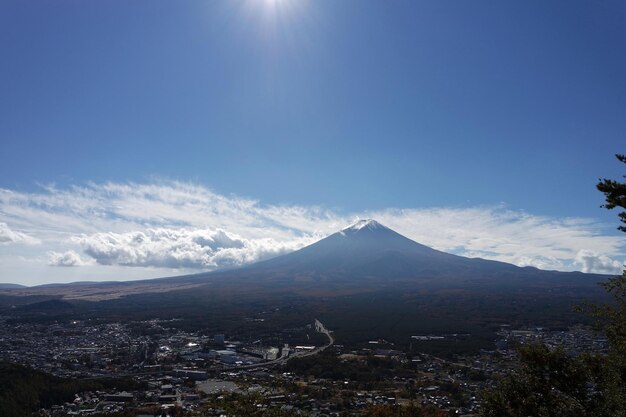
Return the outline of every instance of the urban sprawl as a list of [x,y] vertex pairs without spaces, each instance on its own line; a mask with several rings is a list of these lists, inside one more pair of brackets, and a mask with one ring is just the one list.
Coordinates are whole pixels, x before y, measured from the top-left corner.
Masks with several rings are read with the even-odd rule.
[[[241,340],[226,333],[209,335],[184,331],[175,326],[175,320],[154,320],[124,323],[81,321],[58,322],[54,324],[10,323],[7,317],[0,319],[0,359],[21,364],[62,377],[98,379],[126,377],[137,381],[142,389],[125,391],[115,389],[92,392],[77,392],[74,401],[40,411],[43,415],[52,416],[105,414],[133,410],[148,416],[173,414],[226,416],[229,402],[253,397],[257,407],[275,408],[305,416],[359,415],[359,411],[376,404],[399,406],[410,404],[431,405],[456,415],[473,416],[479,408],[478,393],[516,362],[515,344],[539,341],[554,347],[558,346],[574,354],[583,351],[601,351],[606,349],[606,341],[585,327],[573,327],[566,331],[552,331],[541,328],[512,329],[502,324],[492,350],[482,350],[480,354],[447,360],[422,353],[404,352],[384,340],[373,340],[363,347],[351,349],[335,342],[333,334],[318,320],[294,329],[288,329],[253,340]],[[322,355],[347,366],[358,365],[385,370],[384,378],[364,380],[321,376],[293,369],[291,362],[310,358],[319,359]],[[469,336],[465,335],[415,335],[411,340],[424,342]],[[295,333],[303,340],[317,341],[309,344],[289,344]]]

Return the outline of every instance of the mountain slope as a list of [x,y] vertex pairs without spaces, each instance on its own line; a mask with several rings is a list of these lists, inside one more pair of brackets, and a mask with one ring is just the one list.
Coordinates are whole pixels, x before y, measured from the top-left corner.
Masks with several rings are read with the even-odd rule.
[[304,281],[322,282],[333,287],[361,285],[388,285],[397,284],[434,287],[449,287],[465,288],[472,287],[507,288],[575,286],[590,287],[606,276],[573,272],[544,271],[531,267],[519,267],[506,263],[476,258],[468,258],[439,251],[413,241],[373,220],[362,220],[351,226],[297,251],[235,270],[198,275],[195,279],[227,278],[231,280],[241,278],[257,283],[289,285]]
[[59,295],[67,299],[109,299],[131,294],[150,293],[190,290],[198,292],[201,286],[212,293],[220,289],[229,293],[262,293],[262,289],[286,291],[308,291],[312,293],[325,294],[336,292],[366,291],[384,288],[401,288],[420,291],[441,289],[462,291],[533,292],[538,293],[547,291],[564,294],[583,294],[587,291],[598,291],[597,283],[608,276],[575,272],[545,271],[530,267],[521,267],[501,262],[475,258],[468,258],[439,251],[411,240],[373,220],[362,220],[313,244],[291,253],[236,269],[165,278],[128,282],[116,282],[61,284],[27,288],[0,290],[7,295],[14,296],[44,295],[49,296]]
[[7,283],[0,283],[0,289],[12,289],[23,288],[27,288],[24,286],[19,284]]

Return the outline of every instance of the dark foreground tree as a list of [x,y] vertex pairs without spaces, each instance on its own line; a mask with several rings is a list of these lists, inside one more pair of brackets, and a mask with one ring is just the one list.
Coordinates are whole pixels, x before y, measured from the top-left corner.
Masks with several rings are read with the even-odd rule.
[[551,349],[541,344],[523,346],[519,349],[520,359],[520,367],[510,373],[500,381],[496,388],[484,394],[481,415],[492,417],[506,417],[510,416],[523,417],[585,417],[589,416],[612,417],[623,415],[623,405],[618,400],[620,395],[616,396],[607,388],[614,387],[613,374],[609,372],[607,358],[599,355],[586,354],[573,357],[561,349]]
[[[602,206],[610,210],[618,207],[626,210],[626,183],[616,181],[609,179],[601,179],[597,186],[598,190],[605,194],[605,204]],[[620,221],[626,225],[626,211],[623,211],[618,214]],[[616,154],[617,159],[626,164],[626,155]],[[619,226],[618,229],[622,231],[626,232],[626,226]],[[623,178],[626,178],[625,174]]]
[[[611,348],[616,349],[622,353],[626,353],[626,269],[621,276],[616,276],[601,284],[612,297],[614,302],[609,305],[592,307],[592,314],[604,322],[604,330],[611,344]],[[607,179],[602,179],[597,185],[598,190],[605,194],[605,204],[602,206],[611,210],[618,207],[623,209],[618,215],[622,223],[626,224],[626,183]],[[626,155],[615,155],[619,160],[626,164]],[[619,226],[619,230],[626,232],[626,226]]]
[[[601,284],[612,298],[612,303],[605,305],[588,305],[584,309],[595,318],[608,339],[609,351],[607,355],[590,354],[571,357],[559,349],[551,350],[542,345],[523,346],[520,350],[520,367],[503,378],[496,387],[483,395],[482,416],[505,417],[566,417],[588,416],[607,417],[626,417],[626,270],[622,275],[611,278]],[[610,209],[618,208],[626,209],[626,183],[602,178],[596,188],[605,194],[605,208]],[[622,223],[626,224],[626,211],[621,211],[618,215]],[[616,155],[620,161],[626,163],[626,155]],[[619,226],[619,230],[626,232],[626,226]]]
[[[615,416],[626,416],[626,269],[621,275],[611,278],[601,284],[612,298],[613,302],[606,305],[589,307],[590,314],[597,319],[606,335],[609,342],[609,353],[603,365],[604,379],[604,384],[600,387],[603,391],[605,401],[616,410]],[[617,208],[623,209],[618,213],[621,223],[626,224],[626,183],[608,179],[601,179],[596,188],[605,195],[605,202],[604,207],[610,210]],[[617,154],[617,159],[626,164],[626,156]],[[626,225],[617,228],[626,233]]]

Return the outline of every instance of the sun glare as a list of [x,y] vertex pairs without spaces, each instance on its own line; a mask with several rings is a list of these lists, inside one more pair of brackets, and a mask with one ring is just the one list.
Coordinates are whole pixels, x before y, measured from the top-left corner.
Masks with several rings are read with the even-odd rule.
[[303,14],[302,8],[305,7],[306,1],[302,0],[246,0],[245,3],[249,12],[256,18],[260,18],[267,30],[267,25],[273,25],[278,23],[283,24],[287,24],[298,16]]
[[298,4],[302,5],[300,4],[304,1],[300,0],[297,1],[293,0],[256,0],[256,3],[260,4],[262,8],[263,7],[267,9],[277,10],[280,9],[288,9],[292,8]]

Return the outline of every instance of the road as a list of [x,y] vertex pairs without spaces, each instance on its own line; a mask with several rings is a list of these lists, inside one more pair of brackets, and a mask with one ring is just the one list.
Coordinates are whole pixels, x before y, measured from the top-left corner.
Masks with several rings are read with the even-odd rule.
[[326,329],[322,322],[321,322],[317,319],[315,319],[315,323],[316,329],[317,332],[325,334],[328,338],[329,340],[328,344],[325,345],[319,348],[318,352],[314,352],[317,353],[323,351],[334,344],[335,340],[330,330]]
[[328,338],[328,343],[322,346],[316,348],[310,351],[301,352],[297,352],[287,357],[281,357],[275,360],[249,365],[234,366],[223,368],[223,370],[233,370],[250,369],[268,367],[283,364],[291,359],[296,357],[300,358],[314,355],[324,351],[335,343],[335,339],[331,331],[326,328],[322,322],[315,318],[315,327],[317,332],[325,334]]

